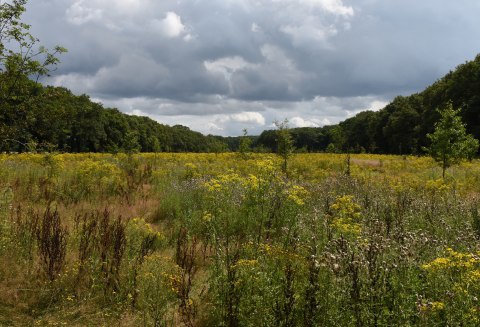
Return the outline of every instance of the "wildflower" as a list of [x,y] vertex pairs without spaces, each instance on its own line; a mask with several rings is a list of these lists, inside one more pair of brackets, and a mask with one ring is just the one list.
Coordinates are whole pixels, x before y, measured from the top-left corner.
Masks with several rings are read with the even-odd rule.
[[451,261],[449,258],[439,257],[441,258],[437,258],[431,262],[422,266],[423,269],[433,271],[444,269],[449,267]]
[[442,179],[437,179],[435,180],[430,180],[426,182],[425,189],[426,189],[432,192],[444,192],[449,190],[450,188],[450,186],[446,184],[444,180]]
[[241,259],[240,260],[239,259],[235,265],[235,267],[239,267],[243,266],[245,267],[257,265],[258,261],[254,259],[253,260]]
[[213,215],[210,213],[206,211],[205,211],[202,218],[204,220],[202,221],[209,222],[213,219]]
[[304,188],[298,185],[293,185],[288,191],[288,199],[296,204],[300,206],[304,205],[305,203],[304,199],[309,195],[308,191]]
[[337,197],[335,203],[331,205],[331,208],[334,213],[332,223],[331,222],[332,227],[342,234],[345,235],[350,235],[357,236],[362,232],[362,228],[359,222],[361,215],[360,211],[361,207],[353,201],[353,197],[349,195],[344,195],[346,196]]
[[429,302],[420,304],[420,311],[425,312],[437,312],[445,309],[445,305],[443,302],[435,301],[433,302]]

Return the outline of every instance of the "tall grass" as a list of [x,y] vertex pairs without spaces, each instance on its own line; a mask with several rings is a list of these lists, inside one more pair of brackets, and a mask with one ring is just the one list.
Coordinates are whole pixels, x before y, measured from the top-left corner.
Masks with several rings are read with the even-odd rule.
[[75,326],[113,324],[129,326],[477,326],[480,322],[480,243],[479,192],[480,166],[479,162],[465,163],[451,170],[445,180],[441,179],[441,172],[430,158],[358,155],[319,154],[299,154],[289,159],[288,172],[282,171],[280,159],[270,155],[252,155],[246,158],[232,154],[42,155],[0,155],[0,325],[68,325]]

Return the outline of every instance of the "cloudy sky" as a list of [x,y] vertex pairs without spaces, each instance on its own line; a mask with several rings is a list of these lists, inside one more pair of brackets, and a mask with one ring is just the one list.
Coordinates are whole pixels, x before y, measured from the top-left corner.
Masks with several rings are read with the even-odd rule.
[[291,126],[319,126],[338,122],[362,110],[381,108],[397,95],[407,95],[421,90],[463,62],[473,59],[480,50],[480,0],[183,0],[30,0],[24,20],[32,25],[32,32],[43,44],[51,47],[59,43],[70,51],[61,57],[62,63],[46,83],[70,88],[76,94],[86,93],[94,100],[131,114],[147,115],[160,122],[168,124],[182,124],[206,134],[239,135],[244,127],[253,135],[271,127],[273,121],[288,118]]

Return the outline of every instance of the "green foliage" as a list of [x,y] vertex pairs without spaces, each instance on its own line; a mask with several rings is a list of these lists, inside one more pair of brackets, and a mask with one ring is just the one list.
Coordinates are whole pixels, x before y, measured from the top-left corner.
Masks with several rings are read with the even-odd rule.
[[[476,138],[480,140],[480,97],[478,93],[480,86],[480,54],[475,59],[459,66],[454,70],[427,88],[423,92],[406,97],[401,96],[397,97],[385,107],[378,111],[364,111],[336,125],[313,128],[295,128],[290,130],[294,145],[298,148],[306,147],[309,152],[324,152],[331,143],[339,151],[351,149],[359,154],[363,149],[370,153],[411,154],[420,154],[422,148],[429,145],[430,141],[426,135],[433,132],[433,127],[438,117],[436,109],[446,106],[450,100],[454,106],[461,108],[460,114],[466,124],[466,130]],[[263,146],[276,153],[275,131],[263,131],[255,142],[256,147]]]
[[128,132],[125,136],[125,140],[123,148],[125,152],[130,154],[134,153],[138,153],[140,151],[141,147],[139,143],[138,136],[133,132]]
[[50,67],[56,65],[59,61],[55,54],[61,53],[67,51],[63,48],[58,46],[51,52],[43,46],[36,48],[39,40],[29,33],[30,25],[26,24],[21,21],[21,17],[25,10],[25,6],[28,0],[15,0],[3,2],[0,6],[0,72],[2,76],[0,87],[2,94],[1,100],[19,100],[14,94],[15,90],[21,89],[22,77],[38,77],[49,73]]
[[34,121],[30,109],[41,95],[41,87],[35,81],[40,77],[48,74],[59,62],[57,55],[67,50],[59,46],[50,51],[42,46],[38,46],[39,40],[29,33],[30,26],[21,21],[21,17],[25,10],[26,0],[14,0],[0,3],[0,149],[18,148],[19,145],[24,145],[30,141],[30,135],[28,131],[28,125]]
[[13,239],[12,231],[12,227],[8,220],[8,214],[14,195],[11,187],[6,187],[0,190],[0,254],[2,254],[9,250]]
[[243,159],[247,159],[248,158],[248,154],[251,150],[252,141],[251,138],[247,137],[248,132],[247,129],[243,129],[243,136],[240,140],[239,146],[238,150],[240,154]]
[[283,122],[275,121],[274,123],[277,129],[276,132],[277,149],[277,153],[283,160],[283,164],[282,169],[286,174],[288,166],[288,161],[289,157],[293,154],[294,148],[293,140],[291,134],[289,130],[288,121],[286,118]]
[[180,279],[180,268],[168,259],[157,254],[153,254],[145,258],[145,262],[142,267],[139,273],[139,294],[140,292],[139,304],[140,308],[149,316],[151,322],[149,325],[157,327],[171,325],[171,319],[168,318],[168,313],[172,314],[177,299],[177,295],[179,291]]
[[326,153],[336,153],[338,152],[334,144],[333,143],[329,143],[325,150]]
[[440,119],[435,125],[435,131],[431,134],[426,134],[431,143],[430,147],[426,149],[429,155],[433,157],[435,161],[439,162],[443,171],[443,177],[445,177],[445,170],[451,166],[458,163],[463,159],[472,157],[477,151],[480,143],[471,135],[467,135],[465,126],[462,122],[459,114],[459,110],[454,110],[452,103],[448,103],[446,107],[438,111],[440,115]]
[[[351,154],[351,176],[344,176],[344,154],[299,154],[289,160],[291,172],[288,177],[280,169],[280,156],[252,154],[249,160],[238,160],[237,154],[26,154],[0,156],[0,289],[1,324],[22,325],[16,321],[33,325],[92,325],[223,326],[427,326],[478,325],[478,287],[480,279],[478,197],[478,161],[466,162],[453,172],[456,184],[441,179],[430,180],[435,163],[428,158]],[[88,192],[74,203],[65,195],[65,191],[76,186]],[[121,185],[123,192],[108,192],[111,183]]]
[[223,139],[211,136],[206,136],[182,126],[169,127],[158,123],[150,118],[126,115],[115,109],[106,109],[100,104],[92,102],[87,95],[76,96],[64,88],[44,87],[34,84],[42,96],[33,97],[28,107],[28,120],[4,120],[7,130],[22,131],[19,141],[8,141],[0,144],[0,151],[31,151],[31,144],[37,144],[34,150],[39,150],[48,144],[56,145],[56,151],[73,152],[108,152],[112,153],[123,152],[133,153],[140,152],[220,152],[228,150],[226,144]]

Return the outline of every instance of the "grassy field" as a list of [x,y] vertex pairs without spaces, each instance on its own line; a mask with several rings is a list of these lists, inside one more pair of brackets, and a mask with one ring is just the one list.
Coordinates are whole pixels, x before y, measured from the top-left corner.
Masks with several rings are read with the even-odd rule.
[[480,162],[476,160],[449,169],[444,181],[441,170],[431,158],[369,155],[297,154],[290,159],[287,172],[282,172],[282,161],[274,155],[202,154],[167,154],[34,154],[0,155],[0,326],[476,326],[480,324]]

